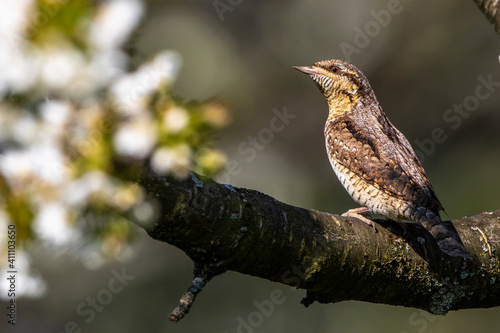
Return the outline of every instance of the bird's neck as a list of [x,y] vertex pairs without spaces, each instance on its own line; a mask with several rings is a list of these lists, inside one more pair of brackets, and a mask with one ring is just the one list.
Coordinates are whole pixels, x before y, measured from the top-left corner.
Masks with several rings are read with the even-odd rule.
[[[329,113],[327,121],[331,121],[338,117],[367,107],[371,107],[375,106],[375,109],[380,109],[378,101],[370,87],[370,90],[364,89],[353,94],[349,93],[339,93],[330,95],[327,99],[329,108]],[[363,93],[363,91],[368,91],[368,93]]]
[[332,98],[327,99],[328,101],[329,110],[328,121],[332,120],[336,118],[353,110],[356,106],[356,105],[360,100],[359,96],[355,94],[350,94],[344,93],[346,94],[337,94]]

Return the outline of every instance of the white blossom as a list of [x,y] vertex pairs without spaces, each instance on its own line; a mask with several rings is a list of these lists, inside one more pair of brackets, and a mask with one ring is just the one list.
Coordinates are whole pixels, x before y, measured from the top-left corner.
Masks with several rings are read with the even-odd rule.
[[157,138],[155,128],[153,121],[146,116],[134,117],[134,119],[129,122],[122,124],[118,129],[113,139],[114,146],[117,152],[121,155],[140,159],[146,157],[154,146]]
[[[46,294],[47,288],[46,284],[40,276],[40,274],[32,269],[29,256],[27,253],[18,249],[16,251],[16,259],[15,263],[17,272],[16,277],[16,298],[23,297],[31,297],[36,298],[41,297]],[[10,289],[10,281],[4,277],[8,277],[7,268],[0,269],[0,276],[3,277],[0,281],[0,299],[9,300],[10,298],[7,291]]]
[[134,0],[114,0],[103,4],[99,9],[96,18],[91,25],[89,36],[90,43],[99,49],[103,50],[117,48],[123,44],[139,23],[144,11],[143,5],[140,1]]
[[108,198],[112,196],[115,190],[116,182],[112,178],[112,177],[101,171],[94,170],[96,171],[89,171],[82,176],[68,183],[63,190],[63,199],[65,203],[72,207],[79,208],[83,207],[87,202],[90,196],[99,192],[103,194],[103,197]]
[[63,135],[65,130],[65,126],[69,120],[73,110],[71,103],[64,101],[54,100],[42,104],[40,108],[40,113],[43,120],[44,128],[40,130],[42,130],[45,136],[50,143],[51,140],[54,145],[58,144],[52,140],[57,140]]
[[156,150],[153,155],[151,161],[151,165],[154,171],[159,174],[173,173],[177,176],[182,177],[187,175],[189,168],[191,164],[191,159],[192,153],[191,149],[188,145],[184,144],[180,144],[173,147],[162,147]]
[[143,65],[135,72],[124,75],[115,83],[111,89],[115,104],[120,112],[125,115],[136,115],[146,112],[148,97],[163,84],[170,84],[176,79],[181,63],[181,58],[178,53],[171,51],[163,51],[156,56],[153,60]]
[[30,10],[34,4],[34,0],[2,0],[0,3],[0,35],[3,39],[3,36],[9,36],[16,35],[20,37],[26,27],[26,25],[30,23],[27,18],[29,17]]
[[163,122],[164,126],[169,132],[173,133],[177,133],[181,131],[186,127],[189,122],[189,115],[187,111],[183,108],[179,107],[175,107],[166,111],[163,118]]
[[16,185],[25,179],[34,177],[51,184],[56,185],[64,183],[64,173],[61,173],[61,167],[64,163],[63,153],[54,146],[46,145],[34,145],[24,150],[10,150],[0,156],[0,170],[5,177],[11,184]]
[[68,212],[65,206],[59,202],[44,202],[40,207],[40,209],[34,221],[34,229],[41,239],[50,242],[57,246],[64,245],[76,240],[80,235],[78,231],[70,225]]

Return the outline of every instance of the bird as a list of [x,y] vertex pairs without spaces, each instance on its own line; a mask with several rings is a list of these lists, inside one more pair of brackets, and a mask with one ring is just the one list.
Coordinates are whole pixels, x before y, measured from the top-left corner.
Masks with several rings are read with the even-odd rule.
[[370,213],[378,214],[396,221],[410,221],[420,223],[435,237],[442,250],[450,255],[466,257],[468,253],[464,247],[455,229],[451,230],[443,225],[439,212],[444,210],[422,165],[407,139],[389,120],[379,103],[367,78],[360,69],[347,61],[333,59],[315,62],[312,66],[292,66],[297,70],[308,75],[317,85],[328,103],[329,111],[324,130],[327,155],[334,172],[352,199],[361,206],[350,210],[341,215],[357,218],[375,228],[374,222],[363,215]]

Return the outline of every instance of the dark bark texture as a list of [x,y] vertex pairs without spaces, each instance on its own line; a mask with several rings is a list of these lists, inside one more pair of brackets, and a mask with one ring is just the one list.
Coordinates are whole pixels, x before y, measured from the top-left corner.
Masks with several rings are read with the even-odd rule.
[[212,277],[229,270],[263,278],[307,290],[307,295],[302,301],[306,306],[315,301],[326,303],[354,300],[419,308],[435,314],[445,314],[450,310],[473,308],[486,308],[500,305],[500,288],[498,251],[500,247],[500,210],[480,214],[446,222],[454,225],[472,259],[466,260],[449,257],[440,250],[435,240],[425,228],[415,223],[399,223],[385,219],[377,221],[377,232],[360,220],[288,205],[257,191],[220,184],[193,173],[186,179],[182,180],[171,177],[145,176],[141,181],[158,210],[158,217],[154,223],[143,227],[152,238],[174,245],[184,251],[196,263],[193,282],[170,317],[171,321],[177,321],[188,312],[197,294]]

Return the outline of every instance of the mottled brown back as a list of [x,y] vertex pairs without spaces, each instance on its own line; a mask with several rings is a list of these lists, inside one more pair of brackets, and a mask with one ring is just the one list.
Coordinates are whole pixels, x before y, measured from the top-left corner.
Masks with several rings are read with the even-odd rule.
[[422,166],[406,138],[392,125],[378,105],[364,105],[359,102],[354,109],[327,121],[324,133],[331,133],[327,137],[327,144],[330,156],[368,183],[375,186],[392,197],[411,202],[421,207],[425,207],[433,212],[437,212],[443,209],[428,179]]

